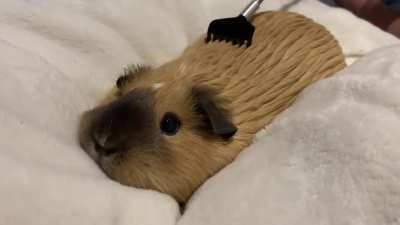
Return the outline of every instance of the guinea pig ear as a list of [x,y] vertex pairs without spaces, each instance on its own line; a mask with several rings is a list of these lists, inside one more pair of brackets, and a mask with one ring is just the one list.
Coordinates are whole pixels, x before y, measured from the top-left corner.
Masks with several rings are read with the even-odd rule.
[[120,75],[116,82],[116,85],[118,89],[120,89],[124,87],[126,83],[130,82],[132,80],[142,74],[150,70],[151,68],[148,66],[142,65],[138,64],[140,65],[134,65],[127,68],[124,68],[124,71],[122,75]]
[[193,94],[196,104],[196,111],[203,115],[205,120],[204,121],[206,126],[211,129],[213,133],[225,139],[228,139],[235,135],[237,129],[230,119],[227,111],[220,106],[220,100],[216,98],[216,93],[209,89],[196,87],[192,89]]

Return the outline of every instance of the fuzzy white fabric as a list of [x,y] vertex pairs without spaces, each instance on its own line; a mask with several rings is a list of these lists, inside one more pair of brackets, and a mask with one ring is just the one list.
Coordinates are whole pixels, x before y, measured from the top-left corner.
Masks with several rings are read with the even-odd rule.
[[[369,76],[359,71],[362,64],[347,72],[353,75],[343,75],[310,88],[293,108],[287,112],[269,129],[269,133],[228,168],[224,170],[203,187],[195,196],[182,220],[176,203],[170,197],[154,192],[125,187],[109,180],[77,145],[76,134],[79,114],[92,106],[111,86],[124,66],[135,63],[159,65],[179,55],[183,49],[205,31],[211,18],[236,15],[248,0],[209,0],[189,1],[167,0],[0,0],[0,177],[0,224],[17,225],[98,224],[147,225],[192,224],[264,224],[272,221],[284,224],[288,221],[319,222],[324,224],[356,224],[369,219],[370,224],[386,221],[396,224],[395,209],[398,204],[398,154],[390,150],[399,145],[392,134],[398,125],[398,93],[395,86],[398,79],[391,73],[396,70],[396,66],[380,69],[384,63],[363,62],[371,67]],[[398,40],[343,10],[326,6],[314,0],[289,1],[272,0],[265,2],[264,9],[288,9],[302,13],[327,26],[340,41],[349,60],[353,60],[372,50],[398,42]],[[387,61],[399,55],[395,52],[388,55]],[[355,220],[346,220],[352,215]],[[350,149],[354,154],[346,154]],[[330,223],[331,218],[337,219]]]

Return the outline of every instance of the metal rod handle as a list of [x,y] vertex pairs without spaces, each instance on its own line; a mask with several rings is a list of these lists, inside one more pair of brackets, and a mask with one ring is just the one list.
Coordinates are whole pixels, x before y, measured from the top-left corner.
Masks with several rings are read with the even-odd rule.
[[241,13],[240,15],[242,15],[247,18],[248,21],[260,7],[260,6],[264,0],[253,0]]

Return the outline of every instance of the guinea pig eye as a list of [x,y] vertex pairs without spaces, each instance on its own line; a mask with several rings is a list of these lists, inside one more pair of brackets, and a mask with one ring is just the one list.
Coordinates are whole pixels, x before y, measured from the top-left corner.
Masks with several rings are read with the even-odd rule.
[[179,130],[181,126],[181,123],[178,117],[173,113],[168,112],[168,113],[165,114],[160,124],[160,128],[164,134],[165,133],[167,135],[172,136],[176,134]]

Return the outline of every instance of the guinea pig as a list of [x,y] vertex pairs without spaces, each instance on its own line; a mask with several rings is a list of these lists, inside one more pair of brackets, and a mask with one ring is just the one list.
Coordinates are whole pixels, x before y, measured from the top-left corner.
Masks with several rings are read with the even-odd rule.
[[79,137],[80,145],[98,164],[109,177],[125,185],[134,187],[154,190],[171,195],[180,203],[185,203],[195,190],[209,178],[235,159],[238,154],[250,144],[255,134],[266,126],[281,112],[291,105],[301,91],[312,83],[335,73],[345,67],[344,57],[338,42],[324,27],[301,15],[287,12],[264,12],[256,15],[253,20],[256,30],[252,44],[249,48],[236,46],[225,42],[205,42],[203,37],[187,48],[179,58],[157,68],[137,67],[131,69],[118,79],[115,90],[97,107],[84,113],[80,122]]

